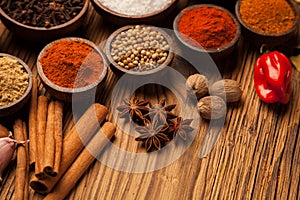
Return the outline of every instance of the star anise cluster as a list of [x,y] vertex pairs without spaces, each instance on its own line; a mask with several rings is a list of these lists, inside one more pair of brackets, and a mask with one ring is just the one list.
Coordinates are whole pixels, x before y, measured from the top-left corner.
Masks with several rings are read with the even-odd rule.
[[[131,117],[129,118],[140,125],[146,125],[147,123],[146,119],[144,115],[148,113],[149,113],[149,109],[148,104],[149,106],[149,101],[144,100],[140,101],[135,96],[134,98],[128,101],[124,101],[124,105],[118,106],[117,109],[119,112],[119,117],[122,118],[126,118]],[[128,115],[129,113],[129,117]]]
[[192,119],[188,119],[184,120],[173,112],[176,106],[176,104],[167,105],[165,99],[160,100],[159,104],[152,105],[150,101],[144,100],[139,100],[135,97],[130,100],[125,102],[124,105],[118,106],[117,109],[121,118],[128,117],[134,122],[141,126],[136,128],[136,131],[142,135],[134,139],[137,141],[141,141],[147,152],[158,150],[160,149],[178,135],[180,139],[186,140],[190,132],[194,129],[191,127]]

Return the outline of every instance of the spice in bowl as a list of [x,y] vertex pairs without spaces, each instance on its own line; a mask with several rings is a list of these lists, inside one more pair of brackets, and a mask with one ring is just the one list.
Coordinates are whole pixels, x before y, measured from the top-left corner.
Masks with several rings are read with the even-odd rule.
[[138,72],[149,71],[157,68],[163,64],[167,61],[170,53],[170,43],[167,35],[163,32],[157,28],[150,26],[144,26],[139,25],[132,27],[123,27],[121,32],[117,33],[117,34],[112,40],[108,39],[109,51],[108,53],[118,67],[127,70]]
[[170,0],[142,0],[144,1],[138,0],[117,0],[113,1],[109,0],[95,0],[102,4],[109,9],[115,12],[125,15],[133,16],[140,15],[145,15],[157,12],[166,8],[174,1]]
[[280,34],[285,32],[289,30],[293,27],[296,22],[296,17],[294,12],[289,3],[285,0],[241,0],[240,5],[240,15],[242,20],[245,24],[259,33],[268,34]]
[[99,52],[85,41],[81,39],[61,39],[49,44],[45,49],[39,56],[38,61],[42,69],[44,75],[53,83],[61,87],[68,88],[79,88],[87,86],[96,82],[100,79],[104,69],[104,65],[103,60]]
[[182,11],[181,16],[178,22],[178,30],[180,34],[184,41],[193,46],[198,48],[207,50],[218,49],[224,47],[230,43],[236,36],[238,27],[230,13],[224,9],[220,7],[208,5],[196,5],[188,8]]
[[3,9],[5,13],[15,20],[25,25],[36,27],[41,27],[48,28],[62,24],[66,23],[77,16],[81,11],[84,5],[84,0],[70,0],[66,1],[56,0],[48,0],[40,1],[34,0],[30,1],[26,0],[13,0],[15,1],[7,0],[3,0],[0,4],[1,8]]
[[0,57],[0,107],[9,105],[15,102],[21,98],[25,93],[26,92],[29,85],[29,75],[22,65],[20,64],[18,60],[9,57],[3,56],[4,57]]

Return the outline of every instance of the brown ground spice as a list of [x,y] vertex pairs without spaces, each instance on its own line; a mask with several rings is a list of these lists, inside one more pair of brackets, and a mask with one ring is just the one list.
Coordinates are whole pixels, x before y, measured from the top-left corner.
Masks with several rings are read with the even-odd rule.
[[16,60],[8,57],[1,57],[0,60],[0,106],[5,106],[10,104],[16,101],[22,97],[22,96],[26,91],[28,87],[29,81],[29,75],[25,70],[23,66]]
[[240,11],[241,17],[245,24],[258,32],[263,33],[279,34],[289,30],[294,24],[296,19],[295,14],[292,9],[288,2],[284,0],[242,0],[240,6]]

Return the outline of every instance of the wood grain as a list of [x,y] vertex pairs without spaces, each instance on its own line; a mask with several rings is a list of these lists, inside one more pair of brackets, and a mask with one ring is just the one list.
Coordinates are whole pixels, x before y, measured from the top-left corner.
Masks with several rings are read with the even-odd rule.
[[[208,123],[201,120],[197,136],[191,145],[181,157],[167,167],[149,173],[131,173],[119,171],[106,166],[100,162],[94,162],[66,198],[71,200],[100,199],[168,199],[291,199],[295,200],[300,198],[300,138],[299,134],[300,104],[300,73],[293,69],[292,84],[292,92],[291,101],[286,105],[273,104],[273,105],[262,103],[255,93],[253,82],[253,65],[259,55],[258,50],[246,41],[241,40],[238,49],[231,57],[222,62],[217,63],[223,78],[231,78],[240,82],[243,90],[242,100],[237,103],[229,104],[225,123],[221,131],[220,136],[212,152],[206,157],[201,159],[198,157],[202,142],[208,127]],[[44,44],[32,44],[16,38],[0,23],[0,51],[18,56],[26,62],[33,71],[33,76],[37,76],[35,62],[38,54]],[[97,44],[103,49],[105,40],[115,29],[108,24],[91,8],[85,25],[74,35],[86,38]],[[171,92],[160,86],[149,85],[141,88],[135,95],[142,99],[148,98],[155,102],[162,98],[166,98],[169,103],[176,102]],[[132,136],[124,134],[121,130],[125,124],[117,121],[118,128],[114,142],[115,146],[127,151],[143,153],[144,152],[139,143],[135,142]],[[113,116],[110,104],[113,89],[119,78],[109,70],[107,80],[104,85],[105,89],[101,90],[96,100],[109,107],[111,112],[107,120],[112,120]],[[13,163],[4,176],[4,183],[0,189],[0,199],[14,199],[15,163]],[[65,104],[63,133],[68,132],[74,125],[72,114],[72,104]],[[182,69],[185,76],[193,72],[187,66],[186,70],[183,61],[177,60],[177,67]],[[30,199],[39,200],[43,197],[30,191]],[[39,93],[49,95],[39,82]],[[148,164],[154,164],[160,160],[153,161],[149,160]],[[121,96],[127,95],[125,91],[120,91]],[[129,131],[133,131],[133,127],[129,127]],[[151,95],[147,92],[151,90]]]

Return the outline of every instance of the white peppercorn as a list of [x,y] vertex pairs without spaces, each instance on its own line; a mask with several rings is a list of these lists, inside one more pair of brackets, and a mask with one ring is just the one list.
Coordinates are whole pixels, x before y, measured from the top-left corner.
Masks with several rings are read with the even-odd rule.
[[137,71],[142,71],[152,69],[159,66],[166,61],[170,47],[167,41],[163,35],[159,31],[152,27],[146,26],[141,26],[139,25],[122,32],[116,36],[111,45],[111,55],[113,56],[113,60],[118,63],[119,66],[129,69]]

